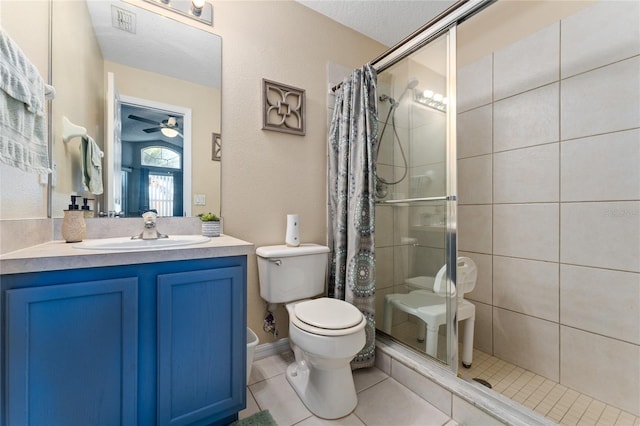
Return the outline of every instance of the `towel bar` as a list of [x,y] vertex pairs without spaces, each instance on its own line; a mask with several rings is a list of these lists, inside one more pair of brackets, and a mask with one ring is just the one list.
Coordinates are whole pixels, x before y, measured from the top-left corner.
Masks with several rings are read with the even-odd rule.
[[63,126],[62,130],[63,142],[69,142],[73,138],[78,137],[82,137],[87,135],[87,131],[84,127],[76,125],[70,122],[70,120],[65,116],[63,116]]

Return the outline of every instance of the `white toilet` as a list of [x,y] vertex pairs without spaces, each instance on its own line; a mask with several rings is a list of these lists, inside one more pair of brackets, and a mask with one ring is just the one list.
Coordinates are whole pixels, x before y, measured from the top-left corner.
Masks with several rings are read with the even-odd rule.
[[328,298],[308,299],[324,292],[329,247],[312,244],[302,244],[296,248],[282,245],[257,248],[260,287],[261,297],[270,303],[285,303],[289,316],[289,339],[295,355],[295,362],[288,366],[286,377],[302,401],[313,414],[324,419],[336,419],[350,414],[357,406],[357,398],[350,365],[351,360],[364,347],[366,339],[365,330],[366,318],[355,306],[341,300]]

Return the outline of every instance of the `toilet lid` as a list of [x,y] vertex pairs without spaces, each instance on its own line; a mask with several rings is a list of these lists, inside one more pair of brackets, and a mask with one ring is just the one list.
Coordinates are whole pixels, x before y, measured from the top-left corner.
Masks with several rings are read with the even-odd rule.
[[359,324],[363,321],[363,315],[356,307],[344,301],[330,298],[320,298],[303,302],[296,304],[294,308],[296,317],[301,321],[315,327],[332,330],[351,328]]

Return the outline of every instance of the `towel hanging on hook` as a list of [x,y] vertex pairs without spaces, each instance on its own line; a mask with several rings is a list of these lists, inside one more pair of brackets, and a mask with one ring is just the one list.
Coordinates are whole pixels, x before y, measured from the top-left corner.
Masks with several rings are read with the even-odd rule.
[[103,193],[102,159],[104,155],[102,151],[91,137],[87,135],[82,137],[80,146],[82,162],[82,181],[84,189],[96,195]]
[[95,194],[103,194],[102,171],[102,159],[104,154],[92,137],[87,134],[86,128],[74,124],[65,116],[63,116],[63,123],[62,136],[65,143],[76,137],[81,137],[80,147],[82,162],[82,183],[85,190]]

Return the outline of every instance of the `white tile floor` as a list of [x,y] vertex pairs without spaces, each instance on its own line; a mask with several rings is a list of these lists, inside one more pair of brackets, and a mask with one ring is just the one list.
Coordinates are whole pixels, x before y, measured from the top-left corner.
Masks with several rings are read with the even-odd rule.
[[[438,425],[453,426],[458,424],[447,415],[377,368],[371,368],[354,371],[354,380],[360,401],[353,413],[341,419],[330,421],[318,418],[308,411],[286,379],[285,375],[286,367],[294,360],[291,351],[254,361],[247,391],[247,408],[239,413],[239,418],[245,418],[263,409],[268,409],[279,426],[302,426],[325,425],[356,426],[403,426],[418,425],[423,426]],[[561,425],[640,426],[640,418],[600,402],[474,349],[474,362],[471,370],[460,369],[466,376],[482,378],[492,383],[496,391],[534,410]]]
[[255,361],[252,368],[247,395],[247,408],[239,413],[239,418],[244,418],[263,409],[268,409],[279,426],[303,426],[326,425],[355,426],[408,426],[412,425],[429,426],[454,426],[458,424],[442,412],[375,367],[354,371],[354,380],[359,399],[358,405],[352,414],[338,420],[330,421],[318,418],[308,411],[286,379],[285,374],[286,368],[293,360],[293,353],[288,352]]

